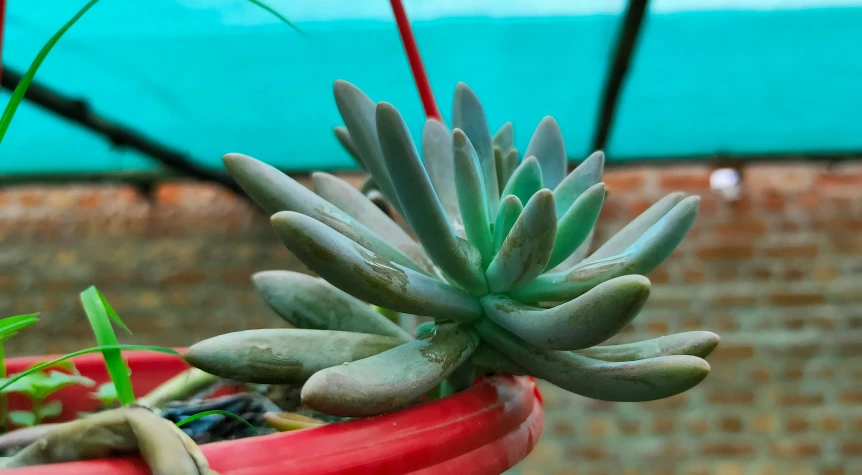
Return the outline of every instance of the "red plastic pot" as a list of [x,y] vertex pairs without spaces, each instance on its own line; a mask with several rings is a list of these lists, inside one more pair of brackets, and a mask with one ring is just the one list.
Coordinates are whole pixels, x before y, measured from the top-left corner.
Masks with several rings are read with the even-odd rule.
[[[310,474],[500,474],[517,463],[529,453],[541,435],[543,418],[541,396],[532,377],[495,376],[482,381],[470,389],[446,398],[422,404],[392,413],[304,430],[202,445],[202,449],[213,469],[224,475]],[[51,465],[7,471],[8,475],[149,475],[149,470],[138,457],[127,457]],[[126,352],[136,391],[141,396],[188,366],[180,359],[169,355],[137,352]],[[69,386],[54,395],[65,404],[62,419],[73,419],[78,412],[91,410],[99,405],[86,388]],[[82,374],[101,383],[110,380],[100,354],[80,356],[74,360]],[[10,374],[52,357],[11,359],[7,361]],[[10,408],[29,409],[29,402],[18,397],[10,397]]]

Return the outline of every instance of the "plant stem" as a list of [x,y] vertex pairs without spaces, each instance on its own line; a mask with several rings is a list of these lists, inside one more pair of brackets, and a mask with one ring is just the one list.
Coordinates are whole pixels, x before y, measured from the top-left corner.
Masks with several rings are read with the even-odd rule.
[[428,76],[423,64],[420,53],[402,2],[401,0],[390,0],[391,5],[402,41],[426,115],[427,118],[432,119],[442,120],[440,113],[433,95]]
[[33,426],[37,426],[41,421],[41,413],[43,399],[39,398],[32,398],[32,410],[34,418]]
[[[8,399],[6,393],[0,393],[0,428],[5,433],[7,429],[8,411]],[[5,353],[2,342],[0,344],[0,379],[5,379],[7,376],[7,369],[5,359]],[[2,30],[2,23],[0,23],[0,30]],[[0,0],[1,4],[4,0]],[[0,16],[0,20],[2,20],[2,16]]]

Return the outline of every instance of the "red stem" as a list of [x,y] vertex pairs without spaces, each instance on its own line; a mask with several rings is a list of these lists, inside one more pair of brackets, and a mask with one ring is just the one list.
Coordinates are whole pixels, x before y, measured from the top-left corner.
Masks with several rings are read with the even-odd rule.
[[405,50],[414,78],[427,118],[433,118],[438,120],[442,120],[439,110],[435,101],[428,76],[423,64],[419,50],[403,5],[401,0],[390,0],[391,5]]

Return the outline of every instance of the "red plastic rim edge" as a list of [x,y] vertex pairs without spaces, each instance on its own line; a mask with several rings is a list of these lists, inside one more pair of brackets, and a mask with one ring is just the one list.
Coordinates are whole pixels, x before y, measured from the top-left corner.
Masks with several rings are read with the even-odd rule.
[[[542,403],[534,380],[528,377],[494,376],[461,393],[392,413],[306,430],[204,445],[202,449],[213,468],[222,475],[313,474],[463,474],[492,475],[502,473],[527,455],[541,436],[543,420]],[[149,470],[137,456],[60,464],[7,471],[9,475],[69,475],[86,473],[92,475],[149,475]],[[137,392],[145,393],[160,382],[182,371],[187,366],[181,359],[167,355],[138,352],[126,352]],[[109,380],[100,354],[80,356],[74,360],[81,373],[101,383]],[[83,388],[67,388],[58,395],[69,406],[93,408],[97,402],[89,398]],[[10,374],[36,362],[52,357],[8,359]]]

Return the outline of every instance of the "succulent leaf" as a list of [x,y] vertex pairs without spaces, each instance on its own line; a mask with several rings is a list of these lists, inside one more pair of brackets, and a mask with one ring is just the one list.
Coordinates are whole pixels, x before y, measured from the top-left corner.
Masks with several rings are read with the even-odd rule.
[[514,136],[513,123],[509,121],[501,126],[494,135],[492,139],[493,146],[500,149],[505,154],[514,147]]
[[430,276],[434,270],[415,262],[376,233],[294,180],[278,170],[256,159],[241,154],[228,154],[224,158],[227,169],[244,190],[265,210],[270,214],[282,211],[291,211],[300,213],[318,220],[350,239],[399,264]]
[[188,348],[184,355],[185,360],[194,367],[213,375],[237,381],[261,384],[285,384],[304,381],[320,370],[379,354],[404,343],[403,339],[360,333],[323,330],[283,329],[256,329],[225,334],[201,341]]
[[382,102],[377,105],[377,126],[384,158],[394,180],[396,192],[404,210],[404,216],[431,257],[444,273],[452,278],[470,292],[476,295],[487,293],[487,286],[481,268],[481,256],[478,262],[474,262],[468,244],[457,237],[435,192],[425,169],[420,160],[414,144],[405,123],[396,109],[388,103]]
[[437,119],[428,119],[423,129],[422,142],[422,148],[425,168],[442,206],[458,232],[458,227],[456,223],[460,221],[461,210],[458,205],[458,199],[453,181],[455,177],[453,158],[452,136],[447,127]]
[[550,301],[554,302],[570,300],[586,292],[600,283],[619,276],[630,274],[646,275],[667,258],[683,238],[693,223],[699,204],[699,197],[693,196],[683,200],[651,227],[636,241],[620,254],[595,261],[587,260],[567,271],[545,274],[512,292],[513,298],[526,302]]
[[541,120],[534,133],[524,154],[525,157],[536,157],[540,165],[545,186],[551,189],[555,188],[565,177],[568,163],[564,141],[560,127],[556,120],[552,116],[547,116]]
[[508,235],[524,209],[522,202],[515,195],[507,195],[502,199],[499,212],[497,216],[494,231],[494,246],[495,252],[499,251]]
[[589,253],[592,247],[592,243],[595,233],[595,227],[593,227],[582,244],[567,258],[561,263],[549,271],[553,273],[565,271],[570,269],[581,262]]
[[373,230],[406,255],[426,269],[433,268],[433,263],[419,244],[373,202],[350,184],[343,180],[327,173],[317,172],[312,175],[312,183],[316,193],[352,218]]
[[625,402],[648,401],[669,397],[692,388],[705,378],[709,372],[709,364],[704,360],[695,356],[685,355],[666,356],[626,362],[609,362],[592,359],[571,352],[547,350],[531,345],[486,319],[482,319],[475,325],[483,339],[529,370],[532,375],[545,380],[565,390],[596,399]]
[[603,152],[597,151],[592,154],[574,169],[554,190],[554,195],[557,206],[558,219],[562,217],[581,194],[591,187],[602,181],[604,170],[605,157]]
[[461,129],[468,137],[476,150],[483,172],[484,183],[486,188],[486,193],[489,203],[490,218],[494,220],[499,204],[500,192],[498,188],[496,166],[494,158],[492,140],[483,107],[473,90],[463,82],[459,82],[456,86],[452,117],[453,123],[453,128]]
[[253,277],[253,281],[258,291],[270,307],[290,324],[300,329],[333,330],[373,334],[392,337],[407,341],[411,339],[408,333],[384,316],[373,310],[364,302],[342,291],[322,279],[290,271],[266,271],[257,273]]
[[375,121],[375,103],[357,87],[345,81],[337,80],[334,85],[334,93],[336,104],[348,130],[353,143],[367,169],[383,193],[396,208],[401,211],[390,175],[385,165],[379,143]]
[[530,375],[530,371],[515,361],[486,342],[482,342],[472,356],[471,361],[479,371],[492,372],[498,372],[516,375]]
[[465,134],[460,129],[455,129],[453,136],[455,171],[454,177],[459,205],[461,210],[463,223],[468,241],[476,247],[482,257],[482,270],[486,269],[493,258],[495,250],[493,244],[488,219],[488,206],[484,190],[483,178],[476,153]]
[[344,148],[358,164],[363,170],[367,170],[367,168],[363,162],[361,157],[356,149],[348,130],[342,126],[336,126],[334,130],[336,137]]
[[528,156],[514,171],[502,192],[502,196],[514,195],[518,197],[522,203],[528,202],[531,197],[543,187],[543,180],[541,167],[537,159],[532,156]]
[[679,192],[675,192],[664,197],[638,216],[613,236],[585,260],[589,262],[595,261],[619,254],[624,251],[635,242],[648,230],[656,224],[678,204],[685,198],[684,194]]
[[543,188],[533,196],[524,208],[487,270],[486,274],[491,292],[496,293],[505,292],[526,282],[530,282],[544,270],[552,251],[557,225],[552,191]]
[[705,358],[716,348],[720,341],[719,335],[706,331],[690,331],[633,343],[605,346],[598,346],[582,349],[576,352],[580,355],[595,359],[606,361],[627,361],[642,360],[661,356],[676,355],[690,355]]
[[417,325],[416,332],[416,339],[423,339],[430,336],[435,331],[436,327],[435,322],[424,322]]
[[437,279],[419,273],[397,264],[347,238],[320,222],[301,214],[292,212],[281,212],[274,215],[271,220],[274,228],[286,246],[310,269],[331,283],[349,294],[373,304],[395,311],[446,319],[471,320],[481,316],[481,309],[478,303],[472,296]]
[[468,359],[478,345],[479,339],[474,331],[464,326],[451,324],[442,324],[437,327],[437,331],[433,337],[409,342],[380,354],[347,364],[331,367],[316,373],[303,386],[301,396],[304,403],[314,409],[328,414],[351,417],[372,415],[394,410],[404,406],[436,386]]
[[547,268],[552,269],[569,257],[586,239],[590,234],[599,216],[605,196],[605,187],[603,183],[599,183],[590,188],[578,197],[565,214],[559,220],[554,246]]
[[528,306],[501,295],[490,295],[481,299],[486,315],[499,325],[537,347],[558,350],[573,350],[585,348],[601,343],[616,334],[638,314],[649,296],[650,283],[647,278],[635,275],[628,275],[604,282],[577,298],[561,305],[546,309]]

